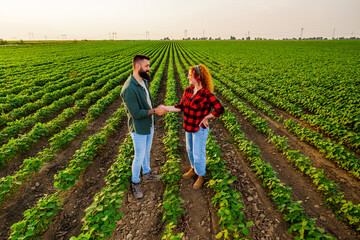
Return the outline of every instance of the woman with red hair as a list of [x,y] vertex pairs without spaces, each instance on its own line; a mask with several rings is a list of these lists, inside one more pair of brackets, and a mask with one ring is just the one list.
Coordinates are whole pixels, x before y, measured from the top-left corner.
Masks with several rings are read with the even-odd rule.
[[193,187],[195,189],[200,189],[204,182],[204,177],[206,173],[206,152],[205,154],[206,145],[209,129],[209,124],[208,119],[215,117],[219,117],[225,110],[223,106],[214,95],[213,92],[214,88],[211,75],[208,69],[203,64],[190,67],[188,75],[190,86],[186,88],[180,103],[173,106],[162,106],[168,111],[177,112],[184,111],[184,126],[186,133],[186,148],[190,161],[191,167],[189,171],[183,175],[183,179],[189,179],[198,174],[198,178]]

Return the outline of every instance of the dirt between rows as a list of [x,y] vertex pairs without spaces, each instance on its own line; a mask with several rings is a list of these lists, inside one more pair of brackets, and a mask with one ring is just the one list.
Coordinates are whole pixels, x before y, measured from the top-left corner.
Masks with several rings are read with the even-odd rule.
[[[233,189],[242,193],[242,203],[245,207],[244,214],[247,221],[253,221],[254,225],[249,230],[251,239],[287,239],[292,239],[292,237],[286,233],[290,225],[284,221],[281,213],[277,209],[274,203],[267,196],[267,191],[262,186],[260,181],[250,169],[244,157],[237,151],[236,147],[232,142],[232,137],[219,120],[214,118],[210,120],[210,129],[214,139],[219,145],[222,156],[227,162],[228,169],[231,170],[231,176],[236,176],[237,179],[232,186]],[[178,97],[181,97],[183,93],[178,91]],[[184,71],[188,71],[181,62]],[[215,239],[213,236],[208,239]],[[182,89],[180,86],[176,89]],[[219,98],[222,103],[223,99]],[[207,188],[206,186],[207,191],[211,191]],[[185,142],[183,138],[181,139]]]
[[[284,185],[292,187],[292,198],[297,201],[300,200],[308,217],[316,219],[316,225],[322,228],[328,233],[340,239],[359,239],[360,234],[348,224],[335,218],[334,214],[328,209],[322,206],[322,195],[312,183],[310,178],[304,175],[289,163],[285,156],[281,154],[273,144],[269,143],[266,135],[260,133],[232,106],[220,95],[218,95],[222,102],[231,109],[232,112],[236,113],[237,117],[242,128],[249,141],[254,142],[260,149],[262,157],[266,162],[270,163],[274,170],[278,173],[278,177]],[[291,146],[295,149],[301,150],[300,152],[314,161],[315,166],[324,168],[327,176],[332,180],[336,182],[341,186],[340,190],[343,191],[346,198],[351,200],[355,203],[359,202],[359,186],[358,181],[349,176],[346,172],[338,168],[332,163],[325,159],[314,147],[302,142],[289,132],[280,124],[267,117],[257,109],[252,108],[268,121],[270,127],[276,134],[288,137]],[[283,112],[273,106],[279,115]],[[238,97],[250,106],[248,102]],[[290,117],[287,113],[286,117]]]
[[[99,155],[93,159],[93,163],[87,167],[81,178],[81,182],[77,182],[67,193],[65,197],[66,200],[62,210],[57,214],[54,220],[42,237],[42,239],[68,239],[74,236],[79,236],[83,224],[82,220],[85,215],[85,209],[91,205],[95,194],[101,191],[101,190],[105,185],[104,179],[108,174],[107,172],[114,162],[118,154],[118,147],[122,144],[128,133],[127,126],[126,115],[122,120],[120,129],[108,139],[107,143],[103,146]],[[120,104],[117,105],[119,108]]]
[[[193,179],[187,180],[181,179],[180,184],[180,197],[185,201],[182,207],[185,211],[180,222],[177,227],[179,231],[184,232],[184,239],[215,239],[216,234],[221,231],[221,229],[218,223],[219,219],[216,208],[211,204],[211,199],[214,195],[213,191],[205,186],[198,190],[194,190],[192,187],[196,179],[196,175]],[[183,173],[187,172],[191,167],[186,149],[185,135],[185,131],[181,123],[179,127],[180,151],[181,160],[180,163],[180,171]],[[176,83],[177,97],[180,101],[183,95],[182,87],[181,87],[179,74],[175,64],[175,58],[174,61],[174,71]],[[183,114],[179,113],[179,119],[182,124],[183,121]],[[204,177],[208,180],[208,176]]]
[[[18,171],[24,160],[29,158],[32,157],[36,157],[37,153],[49,147],[49,139],[52,137],[44,137],[40,139],[39,139],[37,143],[33,144],[29,150],[20,154],[8,162],[4,168],[0,170],[0,178],[10,175],[14,175],[16,171]],[[83,120],[86,114],[86,111],[81,111],[73,117],[69,119],[63,124],[63,128],[65,128],[71,124],[74,120]],[[50,121],[55,118],[57,118],[55,117],[63,111],[59,110],[41,121],[43,123]],[[22,134],[26,133],[30,131],[32,127],[25,129],[20,133]],[[5,142],[4,142],[0,144],[5,144]],[[16,138],[18,137],[13,137]]]
[[[121,98],[119,98],[109,105],[109,106],[99,118],[90,124],[84,132],[66,148],[57,152],[55,158],[50,162],[42,167],[42,169],[33,177],[32,181],[29,181],[22,184],[18,192],[7,201],[1,204],[0,215],[0,221],[2,221],[0,228],[0,239],[4,239],[10,236],[10,226],[15,223],[23,219],[23,212],[27,209],[34,207],[37,203],[38,200],[46,194],[51,194],[55,192],[55,189],[53,185],[54,181],[54,175],[66,168],[69,162],[73,157],[76,150],[80,148],[83,141],[87,140],[89,136],[97,132],[106,125],[106,121],[111,115],[114,112],[118,109],[121,103]],[[120,143],[121,138],[125,135],[121,129],[111,138],[118,138],[116,141]],[[46,148],[40,141],[33,149],[33,150]],[[97,172],[103,168],[106,174],[105,166],[97,166]],[[106,146],[105,148],[113,149],[109,153],[113,152],[114,146]],[[108,144],[115,144],[109,138]],[[107,155],[103,153],[103,162]],[[121,125],[126,126],[125,119]],[[89,182],[93,177],[94,176],[89,176]],[[50,239],[61,239],[59,238],[47,238]],[[93,163],[97,163],[95,159]],[[80,184],[85,184],[85,182]]]
[[[232,142],[232,137],[218,119],[212,119],[209,125],[215,139],[219,144],[232,176],[236,176],[238,180],[233,183],[232,188],[242,193],[243,204],[247,207],[244,212],[247,221],[254,221],[254,226],[250,228],[250,239],[293,239],[287,232],[290,224],[286,222],[271,199],[267,195],[267,191],[258,178],[250,169],[249,164]],[[278,173],[278,178],[287,186],[292,187],[292,196],[294,200],[301,200],[308,217],[317,219],[316,224],[330,234],[340,239],[359,239],[360,235],[344,223],[336,219],[333,213],[322,206],[321,193],[316,190],[308,178],[294,168],[282,154],[268,141],[266,136],[260,133],[229,104],[219,95],[217,95],[222,103],[231,109],[237,116],[242,129],[250,141],[254,142],[260,149],[263,159],[271,164]],[[56,239],[63,240],[80,234],[85,209],[92,203],[94,195],[104,187],[104,179],[118,152],[118,148],[127,134],[126,117],[124,119],[118,132],[109,138],[101,153],[86,170],[81,182],[77,183],[67,194],[64,208],[55,216],[54,220],[41,239]],[[57,172],[65,168],[75,152],[90,135],[98,132],[101,127],[105,125],[105,121],[120,105],[122,100],[118,99],[76,140],[65,149],[57,153],[56,158],[47,165],[35,176],[33,180],[22,185],[19,192],[2,205],[0,211],[0,219],[3,223],[0,228],[0,239],[6,239],[10,233],[9,227],[22,219],[25,210],[34,206],[40,197],[54,192],[53,177]],[[165,187],[164,182],[142,182],[142,188],[145,196],[140,200],[134,199],[129,186],[123,205],[120,210],[126,216],[118,221],[112,239],[161,239],[165,224],[161,222],[162,215],[159,211],[158,205],[162,202],[162,198]],[[180,190],[180,197],[185,201],[181,208],[185,210],[175,229],[175,233],[184,232],[184,239],[213,239],[220,230],[218,223],[217,209],[212,206],[211,199],[214,194],[206,185],[200,190],[191,189],[195,179],[187,180],[182,179],[179,184]],[[164,122],[162,116],[157,118],[150,160],[152,169],[157,175],[167,159],[162,141],[165,134]],[[301,142],[274,122],[262,115],[270,123],[270,127],[278,134],[288,136],[293,147],[312,157],[321,158],[315,149]],[[186,172],[190,166],[185,147],[185,133],[181,124],[179,128],[181,164],[181,173]],[[167,63],[155,106],[164,103],[166,88]],[[337,168],[330,165],[329,169],[337,175],[332,178],[345,179],[349,184],[344,187],[354,185],[356,190],[358,185],[347,177]],[[182,93],[177,70],[175,76],[177,83],[177,97],[181,99]],[[357,193],[349,191],[345,197],[356,197]],[[45,147],[38,143],[35,148],[40,149]],[[182,123],[182,114],[178,115]],[[207,182],[210,176],[206,176]]]
[[[118,148],[128,133],[126,115],[122,120],[120,129],[110,137],[105,145],[101,150],[101,154],[94,159],[92,164],[88,167],[81,178],[81,182],[77,182],[74,187],[70,189],[65,198],[65,204],[63,210],[58,213],[54,218],[54,222],[50,224],[42,239],[68,239],[72,236],[79,234],[82,224],[81,220],[85,214],[84,210],[93,202],[93,197],[104,185],[104,179],[118,152]],[[18,192],[11,197],[5,202],[1,204],[0,215],[0,221],[4,222],[0,226],[0,239],[7,239],[11,233],[10,226],[23,219],[23,215],[24,211],[33,207],[37,204],[38,200],[46,194],[51,194],[55,192],[54,184],[54,175],[66,168],[76,151],[88,137],[100,131],[100,129],[106,125],[106,121],[120,106],[122,101],[120,97],[109,105],[105,111],[97,119],[90,123],[84,132],[64,149],[56,153],[55,158],[41,169],[31,180],[22,184]],[[37,152],[49,146],[48,142],[48,138],[42,138],[30,150],[11,161],[7,167],[0,172],[4,176],[14,173],[27,157],[36,156]],[[66,122],[64,128],[75,120],[82,120],[85,116],[87,111],[82,111]],[[53,115],[47,118],[49,120],[57,116]],[[157,72],[155,68],[154,74]]]
[[[111,239],[160,239],[164,230],[164,223],[162,223],[162,213],[159,212],[160,208],[158,206],[162,201],[165,185],[161,182],[142,182],[142,189],[144,193],[144,197],[140,200],[134,199],[130,189],[126,196],[126,200],[120,211],[124,213],[125,217],[119,221]],[[215,239],[215,235],[219,232],[219,228],[216,212],[210,203],[210,193],[209,189],[205,188],[196,191],[192,187],[195,180],[181,180],[179,186],[180,196],[185,202],[181,207],[185,212],[181,217],[177,226],[174,231],[176,233],[184,232],[184,239]],[[166,131],[162,117],[157,117],[158,120],[155,129],[150,159],[152,169],[155,173],[160,174],[161,168],[164,164],[166,160],[166,155],[164,151],[164,145],[162,141]],[[182,173],[188,170],[190,165],[186,154],[184,137],[185,135],[182,125],[178,127],[182,130],[180,137],[182,146],[180,148],[181,160],[180,164]],[[166,93],[166,79],[168,64],[167,65],[158,94],[158,98],[154,106],[163,104]]]
[[[356,203],[360,202],[360,181],[350,174],[345,170],[337,166],[333,161],[326,159],[324,155],[319,152],[316,148],[302,141],[297,137],[291,133],[281,124],[268,117],[264,114],[255,109],[254,110],[258,112],[262,118],[266,119],[270,126],[276,134],[282,134],[290,139],[290,144],[293,149],[298,149],[300,153],[308,157],[312,160],[315,167],[324,169],[324,172],[328,179],[336,183],[340,186],[340,190],[344,193],[345,198]],[[268,104],[273,107],[276,114],[283,116],[284,120],[292,119],[297,122],[303,126],[316,131],[316,130],[307,124],[285,112],[266,102]],[[355,156],[359,158],[358,154],[354,152]]]
[[287,231],[290,226],[290,224],[283,220],[282,214],[278,211],[276,206],[267,195],[267,191],[262,187],[261,182],[255,174],[250,169],[245,159],[237,150],[234,144],[230,143],[232,138],[231,134],[227,131],[218,119],[211,121],[211,129],[215,141],[217,141],[221,148],[222,156],[227,161],[228,169],[231,170],[231,176],[237,177],[237,180],[233,184],[232,188],[242,193],[242,201],[246,208],[244,212],[247,221],[253,221],[253,227],[249,228],[251,239],[292,239],[292,236],[288,235]]
[[[161,237],[163,225],[161,221],[162,216],[158,206],[161,201],[165,186],[161,181],[157,182],[144,182],[141,177],[141,188],[144,195],[142,199],[138,199],[134,198],[129,186],[122,206],[120,210],[125,216],[117,222],[116,228],[113,232],[113,237],[110,239],[160,239]],[[156,116],[156,121],[150,157],[150,164],[151,170],[156,174],[161,174],[160,170],[166,160],[165,154],[163,149],[164,145],[161,140],[165,134],[164,124],[162,118],[163,117]],[[164,101],[164,99],[166,92],[166,79],[168,67],[168,59],[166,59],[167,63],[163,75],[154,106],[155,107]]]
[[[311,159],[314,167],[324,170],[324,173],[328,179],[334,182],[339,185],[339,189],[344,195],[346,200],[351,201],[354,203],[360,203],[360,181],[350,174],[345,170],[337,166],[333,161],[326,159],[324,155],[319,152],[316,148],[302,141],[296,136],[285,128],[284,125],[276,121],[269,117],[259,110],[255,108],[245,100],[240,99],[250,106],[253,110],[259,114],[259,116],[265,119],[269,125],[269,129],[270,128],[278,135],[283,136],[289,139],[289,143],[292,149],[299,150],[299,153]],[[272,107],[276,115],[282,116],[284,120],[292,119],[300,124],[304,127],[314,130],[307,124],[285,112],[279,109],[273,105],[265,101],[269,105]],[[306,178],[308,177],[304,175]]]
[[[67,193],[66,200],[63,210],[59,212],[54,221],[42,237],[42,239],[57,239],[61,240],[65,239],[69,239],[73,236],[77,236],[81,233],[81,229],[83,225],[82,219],[84,218],[86,208],[92,204],[94,195],[99,192],[105,185],[104,178],[108,175],[107,171],[111,166],[118,155],[118,149],[128,134],[127,117],[125,116],[122,121],[120,129],[113,135],[109,138],[107,143],[101,151],[101,154],[94,159],[92,164],[87,168],[81,179],[83,182],[78,183]],[[99,122],[105,122],[109,115],[103,114],[104,119]],[[130,208],[130,206],[124,202],[123,207]],[[116,106],[120,106],[121,102],[120,98]],[[90,127],[94,133],[99,131]],[[132,198],[132,195],[129,187],[128,192]],[[153,75],[156,73],[157,69],[154,70]]]
[[[321,197],[323,195],[313,185],[310,179],[293,167],[291,163],[287,160],[285,156],[281,154],[273,144],[269,143],[267,137],[256,130],[250,123],[242,117],[234,107],[229,104],[220,96],[222,103],[230,108],[232,112],[236,113],[238,119],[242,129],[249,140],[255,143],[260,149],[262,158],[272,166],[274,170],[278,173],[278,177],[285,186],[290,186],[292,189],[291,197],[296,201],[302,201],[302,205],[305,209],[306,215],[310,218],[316,218],[316,226],[323,228],[325,232],[339,239],[359,239],[359,234],[345,223],[335,218],[334,214],[328,209],[323,206]],[[280,132],[280,126],[275,133],[286,136],[285,132]],[[303,146],[302,152],[307,154],[309,150]],[[291,144],[297,143],[299,140],[290,139]]]

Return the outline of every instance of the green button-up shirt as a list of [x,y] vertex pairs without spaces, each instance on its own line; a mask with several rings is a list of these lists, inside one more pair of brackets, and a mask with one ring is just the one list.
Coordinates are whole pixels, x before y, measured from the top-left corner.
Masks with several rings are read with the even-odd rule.
[[[153,108],[149,105],[147,101],[146,91],[133,76],[131,73],[130,76],[125,82],[121,92],[121,96],[125,104],[125,107],[128,118],[128,126],[130,132],[134,132],[138,134],[146,135],[150,134],[151,129],[152,125],[152,117],[154,117],[154,125],[155,123],[155,116],[149,116],[147,111]],[[149,91],[147,80],[143,79],[143,80],[148,91]],[[153,101],[150,95],[151,105],[153,105]]]

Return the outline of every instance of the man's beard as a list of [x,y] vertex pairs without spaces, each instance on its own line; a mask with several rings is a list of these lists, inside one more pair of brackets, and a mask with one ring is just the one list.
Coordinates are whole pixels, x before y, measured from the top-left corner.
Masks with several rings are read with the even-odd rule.
[[150,80],[150,76],[148,72],[147,71],[139,70],[139,76],[147,80]]

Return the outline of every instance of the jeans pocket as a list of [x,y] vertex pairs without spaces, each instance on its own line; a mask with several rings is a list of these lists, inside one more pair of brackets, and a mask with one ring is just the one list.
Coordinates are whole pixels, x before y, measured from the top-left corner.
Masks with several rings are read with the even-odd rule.
[[197,135],[202,137],[203,138],[207,138],[207,136],[209,132],[209,127],[205,128],[200,127],[198,132],[196,133]]

